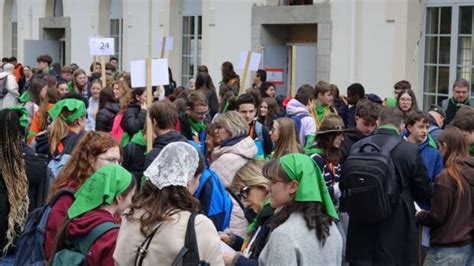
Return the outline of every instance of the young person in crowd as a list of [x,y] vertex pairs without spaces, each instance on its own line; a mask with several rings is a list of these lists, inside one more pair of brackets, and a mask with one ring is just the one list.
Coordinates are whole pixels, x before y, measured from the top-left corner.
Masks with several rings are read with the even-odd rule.
[[403,114],[404,118],[406,118],[410,112],[415,111],[419,111],[419,110],[415,94],[412,90],[403,90],[398,94],[397,103],[397,107]]
[[[390,217],[380,222],[372,222],[356,221],[350,217],[347,235],[346,259],[349,264],[376,264],[413,265],[417,264],[417,237],[414,201],[425,201],[430,199],[431,194],[428,175],[417,146],[411,142],[401,141],[390,153],[394,167],[396,186],[402,188],[400,192],[400,201],[394,208]],[[386,108],[380,113],[378,122],[380,126],[371,137],[370,141],[381,147],[392,138],[399,139],[404,126],[403,115],[400,110],[393,108]],[[357,149],[361,147],[361,140],[353,145],[352,149]],[[345,193],[344,182],[341,182],[340,187],[344,198]],[[347,173],[343,173],[342,180],[344,180]]]
[[260,104],[258,110],[258,117],[257,121],[259,122],[263,125],[269,128],[273,125],[273,122],[276,116],[275,113],[278,107],[278,104],[275,98],[270,97],[266,97],[262,99],[261,98]]
[[474,109],[467,107],[462,107],[458,112],[455,118],[452,122],[451,124],[461,130],[468,146],[469,148],[469,152],[471,156],[474,156]]
[[263,82],[260,86],[259,88],[261,97],[263,98],[268,97],[274,98],[276,97],[276,93],[275,86],[273,83],[269,82]]
[[293,120],[289,118],[278,118],[280,119],[274,120],[273,125],[270,131],[270,135],[273,143],[274,143],[274,150],[271,158],[278,158],[291,153],[303,153],[296,131],[295,124]]
[[61,73],[60,80],[61,80],[67,83],[68,82],[72,80],[73,76],[73,72],[74,72],[71,66],[68,65],[61,68]]
[[112,86],[113,90],[114,96],[117,102],[119,101],[121,102],[129,98],[132,92],[126,81],[115,81]]
[[239,94],[240,86],[240,80],[239,76],[235,73],[233,65],[231,62],[227,61],[223,63],[221,67],[222,81],[220,82],[220,86],[227,85],[232,88],[232,90],[236,96]]
[[350,129],[355,127],[355,116],[356,106],[359,101],[365,98],[365,90],[363,86],[359,83],[352,83],[347,89],[347,101],[348,107],[346,112],[344,116],[342,116],[345,126]]
[[60,80],[57,84],[56,88],[61,98],[65,96],[69,91],[67,82],[62,80]]
[[454,82],[452,89],[452,97],[448,99],[442,100],[442,107],[446,113],[446,124],[448,124],[454,119],[459,108],[465,105],[469,106],[474,108],[474,98],[469,97],[469,91],[470,85],[468,81],[464,79],[459,79]]
[[309,137],[314,135],[316,132],[316,125],[315,120],[311,117],[310,110],[313,102],[314,96],[314,90],[309,84],[305,84],[298,89],[294,99],[291,99],[288,103],[286,107],[286,112],[290,118],[292,118],[295,122],[295,128],[296,128],[301,146],[304,147]]
[[46,54],[41,54],[43,55],[39,55],[36,59],[37,64],[36,67],[36,73],[35,73],[33,78],[41,78],[45,75],[51,75],[55,76],[58,74],[49,66],[51,65],[53,60],[52,60],[51,56],[50,56]]
[[370,135],[374,132],[377,127],[377,120],[380,113],[382,107],[380,105],[367,100],[361,100],[356,104],[355,117],[355,130],[350,131],[346,132],[340,149],[341,153],[340,163],[343,164],[345,160],[349,155],[351,150],[352,145],[358,141]]
[[348,105],[347,100],[345,97],[341,97],[339,89],[336,84],[330,84],[331,91],[334,98],[333,105],[339,115],[344,119],[346,116]]
[[26,108],[17,105],[9,109],[4,109],[0,111],[0,123],[2,126],[0,129],[0,160],[1,164],[0,177],[0,264],[8,266],[14,264],[15,260],[15,243],[20,234],[20,230],[25,224],[28,212],[43,205],[49,188],[49,177],[46,165],[46,158],[34,153],[34,151],[23,143],[28,125]]
[[175,129],[178,119],[178,114],[176,109],[171,102],[165,101],[160,101],[152,104],[148,111],[149,111],[153,126],[153,131],[156,136],[153,142],[153,146],[151,151],[147,154],[144,165],[144,169],[147,169],[149,166],[160,153],[163,148],[167,145],[174,142],[186,142],[188,141],[182,134],[178,133]]
[[98,131],[109,132],[112,130],[114,118],[119,111],[120,107],[115,98],[112,87],[105,87],[100,91],[99,98],[99,109],[97,112],[96,117],[95,130]]
[[30,125],[35,113],[39,111],[39,107],[47,94],[47,84],[45,80],[38,78],[34,78],[31,82],[29,90],[24,93],[20,98],[21,101],[26,103],[25,106],[28,111],[28,121]]
[[446,115],[445,111],[439,106],[435,105],[432,105],[429,110],[428,113],[430,117],[431,120],[430,127],[428,130],[429,135],[438,143],[439,137],[445,125]]
[[8,63],[3,66],[4,71],[0,73],[0,82],[4,82],[4,90],[0,91],[1,98],[0,99],[0,109],[8,108],[13,106],[18,103],[18,97],[20,96],[19,91],[19,86],[15,78],[14,73],[14,65]]
[[200,145],[204,143],[205,139],[205,131],[206,125],[205,121],[208,116],[209,112],[208,102],[206,96],[203,92],[199,90],[195,90],[190,93],[187,97],[186,102],[187,108],[186,112],[180,114],[179,117],[178,131],[188,140],[194,141],[196,144]]
[[95,130],[96,124],[96,117],[99,107],[99,101],[100,93],[102,89],[102,84],[100,80],[96,79],[97,80],[92,81],[90,85],[90,88],[91,96],[88,101],[89,101],[88,107],[87,110],[88,118],[87,116],[86,131],[88,131]]
[[51,123],[48,112],[54,105],[54,104],[60,100],[60,96],[55,88],[48,88],[47,91],[46,96],[41,103],[39,110],[35,113],[30,126],[29,130],[27,134],[27,143],[30,144],[33,140],[37,134],[47,129],[48,125]]
[[411,83],[410,85],[409,81],[404,80],[400,80],[394,84],[394,98],[397,99],[400,93],[405,90],[411,90]]
[[135,193],[136,185],[135,180],[129,172],[118,164],[109,164],[99,169],[88,178],[85,181],[75,194],[75,198],[67,213],[67,217],[57,236],[53,253],[52,263],[61,263],[61,256],[60,251],[64,249],[72,249],[77,242],[83,242],[87,240],[90,235],[96,233],[100,226],[109,226],[105,229],[101,228],[100,234],[90,246],[87,251],[85,259],[88,265],[95,265],[114,266],[113,255],[119,233],[119,226],[114,224],[114,217],[119,216],[131,205],[132,199]]
[[433,193],[431,201],[431,210],[423,210],[416,213],[417,222],[431,228],[430,233],[430,247],[423,265],[471,265],[474,260],[472,248],[472,229],[474,218],[473,194],[474,178],[474,157],[469,157],[467,146],[460,130],[455,127],[448,127],[440,134],[440,151],[443,155],[444,162],[446,167],[436,178],[434,182]]
[[258,69],[255,74],[252,85],[254,89],[255,88],[260,89],[260,87],[264,81],[265,83],[267,78],[267,73],[266,71],[262,69]]
[[146,87],[135,88],[132,92],[132,97],[128,104],[127,104],[121,124],[122,129],[128,134],[130,138],[139,131],[143,129],[145,125],[146,119]]
[[83,69],[76,69],[73,74],[73,78],[72,79],[68,84],[69,92],[75,92],[80,93],[83,97],[88,98],[90,95],[90,91],[88,91],[88,79],[86,73]]
[[336,109],[332,106],[334,101],[334,97],[331,90],[330,84],[324,81],[319,81],[314,88],[314,96],[313,109],[311,110],[313,118],[315,119],[316,125],[316,129],[317,131],[321,123],[324,119],[326,117],[331,113],[337,114]]
[[219,110],[219,104],[216,92],[216,90],[211,77],[208,73],[203,72],[198,74],[196,78],[195,85],[196,91],[201,91],[206,97],[211,117],[213,117]]
[[[199,162],[199,155],[195,148],[189,144],[177,141],[166,146],[147,169],[144,174],[148,179],[143,186],[141,194],[133,202],[131,207],[124,216],[120,230],[114,255],[115,265],[130,265],[140,260],[144,264],[156,264],[171,265],[185,245],[185,236],[189,225],[194,227],[199,260],[204,261],[212,265],[224,265],[219,237],[213,224],[207,217],[198,214],[200,210],[199,203],[192,195],[200,181],[195,175]],[[140,257],[141,244],[147,239],[151,239],[146,247],[146,256]],[[185,266],[190,263],[185,254],[182,262]]]
[[[91,131],[85,134],[72,154],[70,159],[52,185],[49,194],[50,200],[61,190],[67,189],[73,191],[77,191],[87,179],[96,171],[104,166],[112,163],[119,164],[121,161],[121,156],[119,144],[107,133]],[[45,253],[47,260],[53,256],[54,241],[67,215],[67,211],[73,202],[73,198],[67,195],[63,195],[58,198],[56,202],[52,207],[50,215],[46,225],[45,236]]]
[[32,80],[33,74],[33,72],[30,66],[24,66],[23,70],[23,74],[21,77],[19,83],[18,81],[19,87],[19,94],[21,95],[26,91],[29,89],[31,80]]
[[263,125],[256,120],[256,116],[257,106],[255,99],[249,94],[245,93],[240,95],[237,99],[236,106],[238,112],[242,114],[249,126],[249,130],[248,134],[251,138],[255,140],[258,146],[259,150],[258,156],[262,158],[270,156],[273,149],[273,145],[271,139],[269,135],[269,128]]
[[75,99],[64,99],[57,102],[48,112],[52,120],[51,126],[47,129],[46,134],[36,136],[36,152],[43,154],[47,154],[51,159],[60,154],[71,154],[74,147],[82,136],[83,136],[86,122],[86,115],[87,117],[86,107],[83,101]]
[[259,265],[341,265],[343,244],[341,236],[335,224],[338,216],[331,199],[328,194],[321,172],[308,156],[301,154],[290,154],[277,159],[271,160],[263,169],[264,176],[270,180],[269,190],[272,208],[282,208],[277,214],[272,224],[272,231],[268,240],[259,257]]

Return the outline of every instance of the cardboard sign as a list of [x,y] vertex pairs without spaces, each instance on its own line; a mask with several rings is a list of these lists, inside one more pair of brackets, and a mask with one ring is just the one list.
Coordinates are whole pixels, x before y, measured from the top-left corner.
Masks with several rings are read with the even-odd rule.
[[[152,86],[167,85],[169,84],[168,59],[152,59]],[[130,69],[132,88],[142,87],[146,87],[146,60],[136,60],[130,62]]]
[[[173,49],[174,38],[172,37],[166,36],[165,39],[165,50],[169,51]],[[163,39],[163,37],[161,33],[159,33],[157,39],[157,45],[158,51],[162,51],[161,50]]]
[[113,55],[115,54],[114,39],[112,38],[90,38],[89,41],[90,54],[93,55]]
[[[260,63],[262,55],[263,54],[259,53],[252,52],[251,55],[249,66],[249,70],[253,71],[257,71],[259,68]],[[246,51],[242,51],[240,54],[238,69],[244,70],[248,52]]]
[[270,82],[274,83],[276,85],[284,85],[283,76],[283,74],[285,70],[282,68],[266,68],[265,70],[267,73],[267,81]]

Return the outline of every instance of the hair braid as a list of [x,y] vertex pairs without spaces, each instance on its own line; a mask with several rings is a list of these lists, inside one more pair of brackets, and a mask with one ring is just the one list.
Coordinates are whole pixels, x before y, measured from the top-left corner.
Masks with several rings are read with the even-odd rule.
[[19,115],[16,111],[5,109],[0,112],[0,124],[3,125],[0,129],[0,168],[3,180],[5,184],[9,204],[8,223],[8,229],[6,233],[7,244],[3,248],[4,255],[12,245],[17,235],[17,230],[22,230],[28,213],[29,201],[28,193],[29,185],[28,180],[26,175],[25,164],[22,152],[21,137],[21,133],[22,129],[19,124]]

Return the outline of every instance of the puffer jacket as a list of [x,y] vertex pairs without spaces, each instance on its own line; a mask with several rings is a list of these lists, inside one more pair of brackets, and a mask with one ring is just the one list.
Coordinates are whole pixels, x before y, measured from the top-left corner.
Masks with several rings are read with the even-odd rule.
[[143,129],[145,125],[146,115],[146,110],[142,109],[140,105],[136,102],[133,102],[129,104],[129,105],[126,109],[124,115],[121,125],[122,129],[129,134],[130,137],[137,133],[139,131]]
[[107,103],[104,108],[100,109],[97,113],[96,117],[96,121],[95,130],[98,131],[107,132],[111,132],[113,126],[113,122],[116,115],[119,111],[119,104],[115,103]]

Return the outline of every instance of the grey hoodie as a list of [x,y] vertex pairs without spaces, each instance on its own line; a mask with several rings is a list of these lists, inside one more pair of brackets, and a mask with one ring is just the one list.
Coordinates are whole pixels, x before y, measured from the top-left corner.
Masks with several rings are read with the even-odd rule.
[[316,126],[315,122],[313,118],[310,114],[306,106],[302,104],[302,103],[295,99],[291,99],[288,103],[286,109],[288,116],[292,117],[293,116],[297,115],[306,114],[307,116],[302,118],[301,121],[301,125],[300,129],[298,129],[300,142],[303,148],[305,145],[307,135],[312,134],[316,134]]

